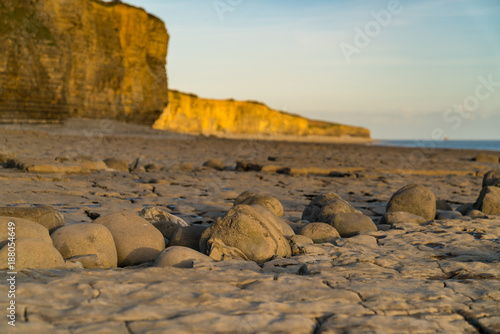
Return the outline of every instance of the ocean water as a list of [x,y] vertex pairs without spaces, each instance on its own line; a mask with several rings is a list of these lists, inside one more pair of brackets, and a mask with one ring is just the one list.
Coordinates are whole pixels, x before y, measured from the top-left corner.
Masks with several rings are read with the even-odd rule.
[[460,149],[486,150],[493,151],[500,151],[500,140],[450,140],[446,141],[442,140],[441,141],[425,140],[379,140],[374,143],[374,145],[384,146],[407,147],[418,148],[420,147],[429,149],[430,148]]

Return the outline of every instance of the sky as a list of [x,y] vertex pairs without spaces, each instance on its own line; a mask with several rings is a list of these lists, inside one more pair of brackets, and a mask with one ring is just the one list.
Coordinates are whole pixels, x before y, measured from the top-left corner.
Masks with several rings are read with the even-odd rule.
[[124,0],[162,18],[170,35],[167,65],[169,88],[194,93],[201,97],[222,99],[255,100],[263,102],[272,108],[302,115],[309,118],[368,127],[375,139],[493,139],[500,140],[500,0],[349,0],[328,1],[312,0]]

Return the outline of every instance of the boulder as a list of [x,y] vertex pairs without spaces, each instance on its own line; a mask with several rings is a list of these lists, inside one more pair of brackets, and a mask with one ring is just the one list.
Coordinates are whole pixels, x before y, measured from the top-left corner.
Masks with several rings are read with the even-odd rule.
[[437,200],[436,203],[436,210],[447,211],[453,211],[453,209],[450,205],[446,200]]
[[452,211],[442,211],[437,214],[437,219],[440,220],[454,219],[458,219],[462,217],[462,215],[460,212],[451,210]]
[[260,205],[251,205],[255,210],[275,224],[275,225],[284,236],[288,239],[295,235],[295,233],[291,226],[286,222],[284,218],[276,216],[275,214],[265,207]]
[[[67,267],[62,256],[52,244],[39,239],[24,238],[22,239],[16,240],[15,247],[15,270],[26,269],[39,269],[62,268]],[[9,247],[7,243],[0,251],[0,269],[8,269]]]
[[9,224],[10,222],[14,223],[14,232],[16,240],[27,238],[38,239],[46,242],[52,245],[52,239],[50,238],[49,231],[43,226],[30,220],[12,217],[0,217],[0,249],[9,242],[9,232],[13,232],[9,228]]
[[384,224],[393,225],[404,223],[417,224],[422,224],[428,221],[428,220],[420,216],[415,215],[407,212],[386,212],[382,220],[383,225]]
[[305,208],[302,215],[302,220],[306,220],[310,222],[318,222],[322,220],[320,220],[321,214],[323,207],[333,202],[334,200],[341,199],[341,197],[334,193],[326,193],[328,194],[323,194],[315,197]]
[[127,172],[129,171],[129,167],[127,161],[122,159],[112,158],[108,158],[104,160],[104,162],[108,168],[112,169],[116,171],[120,171]]
[[491,170],[486,173],[483,178],[482,186],[483,188],[487,186],[493,186],[500,187],[500,169],[495,169],[497,170]]
[[417,184],[410,184],[400,189],[392,196],[387,205],[386,212],[399,212],[397,211],[407,212],[424,218],[428,220],[434,219],[436,214],[436,199],[434,193],[423,185]]
[[172,246],[174,247],[169,247],[163,250],[157,257],[154,265],[157,267],[167,267],[188,268],[192,268],[195,261],[198,262],[214,261],[206,255],[194,250],[190,248],[179,246]]
[[188,224],[181,218],[171,214],[157,207],[147,207],[140,212],[139,216],[147,220],[161,232],[166,239],[170,240],[179,227],[188,226]]
[[352,207],[349,203],[342,199],[336,199],[323,207],[319,214],[319,218],[318,222],[326,222],[332,217],[338,214],[343,213],[357,213],[361,214],[361,212]]
[[199,247],[201,236],[207,228],[207,226],[195,225],[193,226],[183,226],[178,228],[171,238],[169,243],[169,247],[174,246],[181,246],[193,249],[193,250],[198,251],[201,249]]
[[165,241],[162,233],[153,226],[145,219],[131,213],[122,212],[113,214],[95,219],[94,224],[102,224],[111,232],[116,246],[119,266],[129,266],[136,265],[147,262],[152,262],[156,257],[165,247]]
[[479,210],[488,215],[500,215],[500,187],[490,186],[485,186],[482,190],[474,206],[475,209]]
[[258,194],[251,191],[245,191],[238,195],[238,196],[234,201],[234,205],[242,204],[242,202],[248,198],[253,196],[258,195]]
[[373,221],[367,216],[360,213],[339,213],[329,219],[328,224],[334,227],[343,238],[350,237],[357,235],[358,233],[370,231],[377,231],[377,228]]
[[58,211],[52,207],[48,206],[38,206],[36,207],[0,207],[0,216],[5,217],[15,217],[33,221],[45,227],[51,232],[57,228],[64,225],[64,218],[62,214]]
[[277,216],[281,217],[284,216],[284,212],[282,204],[275,198],[271,196],[263,195],[255,195],[248,197],[240,203],[242,204],[249,205],[260,205],[268,209]]
[[224,170],[225,168],[225,166],[220,160],[216,159],[211,159],[209,160],[204,162],[203,165],[205,167],[220,171]]
[[212,247],[217,238],[220,244],[236,249],[248,260],[254,261],[258,263],[262,263],[267,261],[276,255],[284,257],[292,254],[290,246],[287,240],[275,225],[274,223],[256,211],[253,207],[246,205],[237,205],[232,208],[222,217],[217,219],[217,221],[204,232],[200,241],[200,249],[202,253],[206,253],[210,256],[216,248]]
[[340,238],[339,232],[332,226],[328,224],[324,223],[310,223],[302,228],[299,233],[301,235],[310,238],[315,243],[323,243],[330,242],[339,238]]
[[464,216],[468,215],[468,213],[474,209],[474,203],[465,203],[457,207],[456,211],[459,212]]
[[60,252],[64,259],[68,259],[80,256],[85,256],[94,255],[96,256],[84,258],[81,262],[84,268],[101,269],[116,267],[118,259],[116,247],[111,232],[103,225],[88,223],[79,223],[65,226],[58,229],[51,234],[52,239],[54,243],[54,247]]

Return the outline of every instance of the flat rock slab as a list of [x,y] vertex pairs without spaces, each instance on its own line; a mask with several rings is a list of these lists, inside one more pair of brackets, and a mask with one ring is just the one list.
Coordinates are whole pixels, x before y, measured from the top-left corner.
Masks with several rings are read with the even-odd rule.
[[[500,241],[500,218],[485,220],[463,220],[433,221],[426,225],[409,225],[404,229],[370,232],[333,244],[316,245],[317,253],[294,256],[292,261],[280,260],[274,261],[283,268],[307,264],[308,272],[289,270],[270,270],[242,261],[234,261],[229,264],[204,262],[192,269],[160,268],[142,266],[123,269],[97,270],[73,269],[69,271],[55,270],[22,270],[17,275],[18,317],[15,333],[32,333],[34,328],[53,333],[86,333],[96,328],[120,331],[126,328],[132,333],[143,333],[173,331],[181,333],[197,332],[212,333],[336,333],[355,331],[394,333],[435,333],[442,332],[465,333],[497,333],[500,313]],[[4,320],[0,325],[1,333],[10,329]],[[0,294],[0,303],[6,303],[6,294]]]

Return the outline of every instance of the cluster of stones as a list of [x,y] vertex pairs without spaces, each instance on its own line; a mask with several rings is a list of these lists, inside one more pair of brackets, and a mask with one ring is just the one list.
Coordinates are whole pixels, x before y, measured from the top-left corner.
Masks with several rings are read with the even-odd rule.
[[18,207],[0,208],[0,269],[7,269],[9,229],[9,222],[15,223],[16,251],[16,269],[31,268],[81,268],[102,269],[154,263],[158,267],[172,267],[191,268],[194,262],[236,260],[253,261],[258,264],[302,254],[314,243],[339,243],[341,238],[349,238],[361,233],[387,229],[402,224],[412,223],[421,224],[434,219],[458,219],[462,216],[500,215],[500,170],[492,170],[484,176],[482,190],[476,202],[463,205],[455,211],[446,203],[437,200],[432,191],[424,186],[416,184],[407,185],[396,192],[387,203],[386,213],[376,225],[371,218],[361,213],[335,193],[319,195],[310,202],[303,211],[302,220],[291,222],[284,218],[283,206],[276,198],[247,191],[239,195],[234,201],[234,206],[209,226],[189,225],[182,219],[156,207],[144,208],[139,215],[121,212],[98,218],[91,223],[82,223],[65,225],[63,216],[54,208],[46,206],[22,208]]

